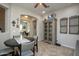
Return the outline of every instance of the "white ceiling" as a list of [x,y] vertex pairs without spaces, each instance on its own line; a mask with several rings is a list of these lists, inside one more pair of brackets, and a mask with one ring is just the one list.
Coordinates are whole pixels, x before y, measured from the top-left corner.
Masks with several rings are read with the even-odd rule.
[[46,5],[49,5],[49,8],[45,8],[41,6],[42,7],[38,6],[38,8],[34,8],[35,4],[36,3],[13,3],[16,5],[26,8],[26,9],[39,15],[44,15],[42,12],[42,11],[46,11],[45,15],[46,13],[47,14],[56,10],[66,7],[73,5],[72,3],[46,3]]

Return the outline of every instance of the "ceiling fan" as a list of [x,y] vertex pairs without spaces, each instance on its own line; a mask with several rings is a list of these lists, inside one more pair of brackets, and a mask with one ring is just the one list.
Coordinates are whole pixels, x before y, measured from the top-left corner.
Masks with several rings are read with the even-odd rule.
[[36,8],[39,6],[37,5],[41,5],[45,8],[48,8],[49,6],[44,3],[35,3],[37,4],[33,7]]

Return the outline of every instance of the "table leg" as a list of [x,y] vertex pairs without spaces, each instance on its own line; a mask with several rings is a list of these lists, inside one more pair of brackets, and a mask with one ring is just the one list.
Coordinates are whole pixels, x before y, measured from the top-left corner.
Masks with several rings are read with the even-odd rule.
[[12,55],[13,56],[15,56],[15,49],[16,48],[12,47],[13,50]]
[[19,53],[19,49],[20,48],[16,47],[14,49],[14,54],[15,56],[19,56],[20,52]]

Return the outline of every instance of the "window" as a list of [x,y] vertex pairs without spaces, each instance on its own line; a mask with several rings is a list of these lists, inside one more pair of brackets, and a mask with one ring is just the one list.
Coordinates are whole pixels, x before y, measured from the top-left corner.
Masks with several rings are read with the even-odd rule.
[[5,32],[5,8],[1,7],[0,8],[0,30],[1,32]]
[[79,34],[79,16],[73,16],[69,18],[69,33],[72,34]]
[[61,19],[60,20],[60,33],[67,33],[67,23],[68,19],[67,18],[63,18]]

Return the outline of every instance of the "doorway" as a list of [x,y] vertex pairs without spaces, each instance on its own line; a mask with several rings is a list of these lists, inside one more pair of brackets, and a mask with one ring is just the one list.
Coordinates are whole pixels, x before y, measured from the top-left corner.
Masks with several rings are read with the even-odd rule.
[[35,17],[28,15],[21,15],[20,18],[20,31],[23,37],[34,37],[32,36],[37,35],[37,19]]

